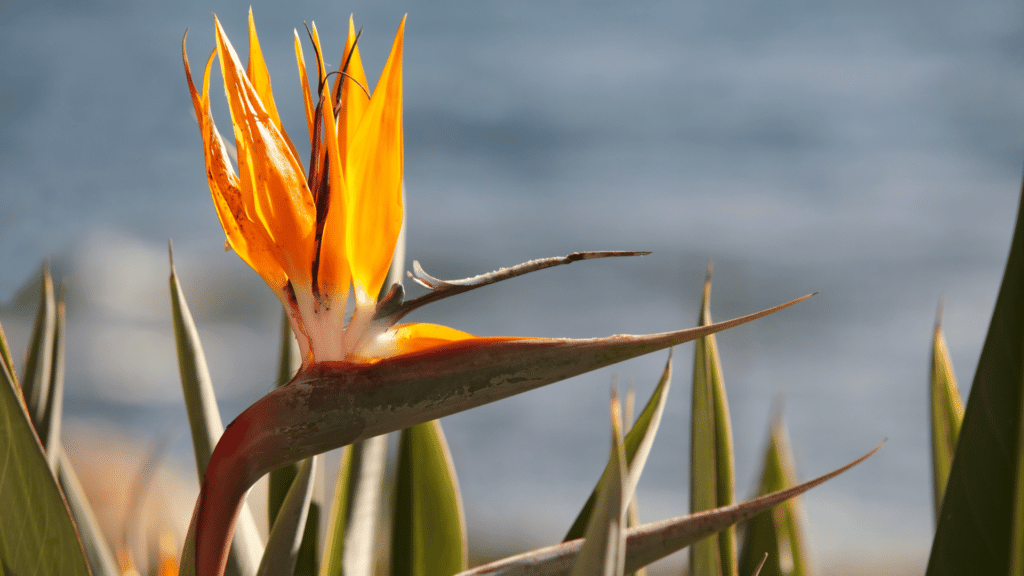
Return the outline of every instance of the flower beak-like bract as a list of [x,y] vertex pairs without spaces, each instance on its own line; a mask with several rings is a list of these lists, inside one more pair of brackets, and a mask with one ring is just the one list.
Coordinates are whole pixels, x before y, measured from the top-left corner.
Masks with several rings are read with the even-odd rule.
[[[248,65],[244,68],[218,21],[215,50],[206,63],[202,92],[197,91],[185,56],[186,74],[203,140],[210,191],[230,246],[263,277],[284,305],[303,354],[303,365],[291,382],[270,392],[238,416],[225,430],[208,463],[181,566],[195,566],[197,576],[223,575],[236,518],[246,492],[259,477],[277,468],[344,445],[488,403],[634,357],[683,343],[771,314],[805,298],[733,320],[669,333],[576,340],[540,338],[482,338],[434,324],[397,324],[408,312],[424,304],[535,270],[592,258],[643,254],[634,252],[576,253],[566,257],[538,260],[465,280],[441,281],[416,268],[416,280],[431,293],[405,302],[400,284],[393,285],[379,301],[402,224],[402,22],[380,79],[372,93],[367,86],[352,21],[339,72],[326,75],[315,24],[309,32],[316,51],[317,81],[316,98],[307,81],[305,61],[296,33],[296,49],[311,147],[308,173],[304,172],[295,147],[282,128],[250,12]],[[214,56],[219,60],[234,128],[238,173],[234,171],[228,149],[214,124],[210,110],[209,78]],[[354,311],[347,323],[344,318],[350,289],[354,292]]]

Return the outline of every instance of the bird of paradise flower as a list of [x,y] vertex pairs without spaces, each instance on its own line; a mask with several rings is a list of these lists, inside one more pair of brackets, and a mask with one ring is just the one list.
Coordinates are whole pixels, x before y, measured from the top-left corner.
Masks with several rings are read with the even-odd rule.
[[[368,88],[352,19],[339,71],[327,75],[315,24],[309,33],[315,50],[317,77],[315,96],[307,81],[307,68],[297,32],[295,42],[311,148],[308,172],[282,125],[250,11],[248,64],[244,67],[215,16],[216,48],[206,62],[201,93],[195,86],[183,42],[182,50],[187,80],[202,137],[209,187],[229,245],[265,280],[283,304],[302,353],[302,365],[292,381],[261,398],[226,428],[207,466],[193,518],[194,545],[186,544],[181,563],[193,562],[198,576],[222,575],[237,515],[247,489],[265,473],[318,453],[494,401],[637,356],[686,342],[768,315],[808,297],[718,324],[659,334],[582,339],[479,337],[441,325],[398,322],[412,310],[437,300],[540,269],[586,259],[645,254],[641,252],[587,252],[534,261],[463,280],[443,281],[428,275],[415,262],[413,278],[430,292],[406,301],[400,282],[383,290],[403,221],[402,66],[404,18],[375,89]],[[226,145],[214,124],[209,101],[210,72],[215,57],[220,63],[234,131],[238,170],[236,174]],[[345,321],[350,289],[354,295],[354,311]]]

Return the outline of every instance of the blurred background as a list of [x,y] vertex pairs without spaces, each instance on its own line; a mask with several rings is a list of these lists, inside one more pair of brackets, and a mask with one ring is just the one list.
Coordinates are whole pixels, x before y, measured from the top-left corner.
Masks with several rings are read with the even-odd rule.
[[[964,396],[969,388],[1004,264],[1019,199],[1024,128],[1022,6],[1010,0],[846,2],[760,1],[528,2],[254,2],[252,6],[285,126],[297,144],[307,140],[293,49],[293,29],[316,20],[329,64],[339,62],[349,13],[364,30],[360,47],[372,84],[383,65],[400,18],[408,12],[405,58],[405,143],[409,258],[441,278],[464,277],[535,258],[586,250],[652,250],[651,256],[574,264],[494,286],[422,309],[411,319],[438,322],[477,334],[581,337],[666,331],[695,324],[707,261],[715,259],[712,315],[723,320],[820,290],[809,302],[718,337],[734,425],[739,498],[755,488],[774,398],[781,396],[803,479],[829,471],[888,439],[882,451],[860,467],[805,496],[812,551],[823,566],[868,565],[876,573],[924,565],[933,526],[926,391],[931,333],[940,296],[945,295],[945,329]],[[187,27],[193,68],[199,70],[212,47],[215,11],[244,58],[247,2],[4,0],[0,11],[0,318],[19,359],[30,329],[41,263],[46,258],[68,288],[67,443],[118,436],[144,447],[172,435],[167,465],[195,478],[170,324],[166,243],[173,238],[176,264],[204,343],[226,422],[274,385],[280,306],[258,276],[223,248],[223,235],[209,198],[201,145],[180,60],[180,40]],[[465,498],[472,546],[499,555],[561,540],[607,458],[609,384],[615,375],[645,402],[666,360],[661,352],[443,420]],[[677,348],[675,388],[638,493],[641,520],[652,521],[688,512],[689,388],[693,346]],[[213,110],[225,135],[230,122],[215,72]],[[193,502],[184,495],[174,506],[188,514]]]

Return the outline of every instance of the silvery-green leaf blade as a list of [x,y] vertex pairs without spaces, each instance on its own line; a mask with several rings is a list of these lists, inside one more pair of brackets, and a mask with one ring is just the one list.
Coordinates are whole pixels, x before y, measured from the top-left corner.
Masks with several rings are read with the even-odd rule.
[[[690,465],[690,511],[697,512],[729,505],[734,502],[734,472],[731,424],[720,359],[715,334],[696,339],[692,394]],[[737,576],[736,527],[728,527],[713,537],[697,542],[690,549],[690,573],[694,576]],[[704,326],[712,324],[710,310],[711,271],[710,265],[705,281],[698,325]]]
[[[880,449],[880,444],[867,454],[848,464],[829,473],[787,490],[753,498],[747,501],[717,509],[647,524],[627,530],[625,571],[633,571],[682,549],[727,527],[743,521],[827,481],[857,465]],[[464,571],[457,576],[568,576],[582,544],[582,539],[576,539],[493,562]]]
[[353,484],[352,475],[352,453],[353,445],[342,447],[339,462],[339,472],[331,505],[323,554],[319,566],[319,576],[342,576],[344,572],[344,546],[347,529],[350,490]]
[[387,455],[388,435],[382,435],[358,442],[352,446],[351,471],[349,493],[351,497],[348,508],[349,519],[346,523],[344,572],[345,576],[371,576],[375,575],[376,544],[380,534],[379,524],[382,516],[382,504],[384,497],[384,484]]
[[21,391],[21,386],[17,376],[15,365],[2,325],[0,325],[0,364],[3,364],[9,376],[18,388]]
[[299,552],[306,526],[306,522],[313,490],[315,468],[320,456],[315,456],[302,461],[298,467],[298,471],[280,508],[268,538],[266,547],[256,576],[294,575]]
[[[213,448],[224,431],[212,383],[199,335],[184,295],[171,257],[169,282],[172,306],[172,317],[179,368],[196,461],[199,479],[202,484]],[[234,536],[228,569],[239,576],[251,576],[258,570],[264,547],[256,527],[254,518],[247,504],[243,503],[237,519],[238,528]]]
[[376,561],[376,545],[380,534],[379,525],[384,494],[384,479],[387,460],[387,435],[382,435],[343,447],[323,558],[319,576],[371,576],[375,573]]
[[[633,492],[643,468],[657,432],[667,399],[671,381],[672,369],[672,354],[671,350],[662,374],[649,400],[626,436],[623,443],[629,473],[628,482],[632,487],[629,491]],[[602,475],[564,539],[566,541],[582,537],[603,479]]]
[[[739,574],[752,573],[762,562],[761,576],[812,576],[816,572],[810,554],[804,526],[804,514],[799,497],[794,497],[768,511],[763,512],[747,522],[744,546],[740,555]],[[773,419],[768,446],[765,452],[758,494],[767,494],[795,486],[798,482],[795,463],[784,420],[780,414]],[[784,554],[788,559],[787,564],[792,566],[791,570],[782,571],[782,558]]]
[[37,430],[41,442],[44,447],[51,470],[56,474],[58,469],[61,452],[61,427],[63,416],[64,382],[65,376],[65,327],[66,321],[65,288],[62,284],[56,304],[56,313],[50,349],[52,355],[49,361],[49,381],[47,385],[48,392],[43,417]]
[[77,527],[89,565],[94,576],[121,576],[115,559],[77,476],[65,453],[61,447],[58,470],[58,479]]
[[432,420],[402,430],[399,441],[397,469],[395,473],[395,494],[393,516],[391,556],[391,572],[393,576],[450,576],[466,568],[468,559],[465,522],[461,497],[453,462],[439,421]]
[[583,543],[573,565],[571,576],[622,576],[624,571],[625,526],[624,528],[625,508],[630,496],[627,492],[627,466],[623,443],[622,422],[618,395],[613,391],[610,408],[612,440],[609,460],[601,479],[594,507],[588,521]]
[[40,300],[30,340],[21,382],[27,408],[35,428],[39,428],[45,416],[50,383],[53,353],[52,349],[56,319],[56,305],[51,274],[47,262],[42,269]]

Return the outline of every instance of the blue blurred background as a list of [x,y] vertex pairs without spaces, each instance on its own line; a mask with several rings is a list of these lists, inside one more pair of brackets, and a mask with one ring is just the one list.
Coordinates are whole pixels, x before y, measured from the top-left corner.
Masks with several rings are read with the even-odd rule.
[[[1021,5],[1010,0],[847,2],[694,1],[688,2],[256,2],[252,5],[282,116],[297,143],[306,139],[291,31],[316,20],[328,62],[339,61],[348,17],[354,12],[370,81],[380,72],[401,16],[409,12],[404,60],[408,255],[437,277],[463,277],[534,258],[585,250],[653,250],[644,258],[575,264],[468,294],[419,311],[414,319],[439,322],[480,335],[590,336],[664,331],[694,324],[707,260],[714,258],[713,315],[718,319],[748,313],[816,290],[822,293],[793,309],[719,336],[734,425],[739,497],[754,488],[774,397],[782,395],[802,477],[824,473],[888,438],[887,447],[862,466],[805,497],[813,552],[827,566],[856,560],[887,567],[921,565],[928,553],[932,523],[926,400],[930,339],[938,299],[945,294],[945,328],[964,395],[969,387],[1003,267],[1019,198],[1024,120]],[[191,466],[169,317],[165,243],[173,237],[179,272],[198,322],[227,420],[272,386],[280,312],[274,296],[236,256],[226,252],[206,184],[201,145],[180,61],[180,40],[189,27],[192,65],[199,68],[213,46],[213,11],[244,55],[247,2],[206,2],[5,0],[0,8],[0,318],[20,355],[30,326],[34,296],[28,288],[46,257],[69,286],[68,403],[71,426],[120,426],[144,443],[180,426],[172,460]],[[607,455],[607,397],[613,374],[647,397],[667,356],[659,353],[444,420],[466,502],[472,544],[501,553],[560,540],[597,476]],[[687,512],[690,347],[677,349],[675,390],[638,494],[641,519],[651,521]],[[229,120],[215,73],[213,109],[225,134]]]

